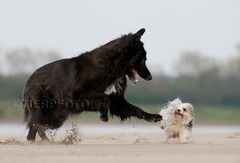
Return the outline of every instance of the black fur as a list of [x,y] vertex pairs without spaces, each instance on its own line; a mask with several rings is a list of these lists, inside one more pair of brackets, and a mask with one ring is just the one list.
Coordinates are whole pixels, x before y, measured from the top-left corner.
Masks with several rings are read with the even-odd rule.
[[[25,119],[28,123],[29,131],[27,138],[29,140],[35,140],[37,131],[42,139],[46,139],[45,130],[49,128],[54,129],[60,127],[67,118],[69,114],[73,114],[80,113],[84,111],[96,111],[100,112],[100,119],[104,121],[108,121],[108,114],[110,114],[118,117],[122,120],[132,117],[136,117],[148,121],[152,121],[156,122],[161,120],[161,116],[156,114],[150,114],[145,112],[139,108],[127,102],[124,95],[127,84],[126,75],[134,82],[134,71],[137,72],[140,77],[146,80],[151,80],[151,75],[145,64],[146,58],[146,52],[140,39],[146,29],[142,29],[137,32],[138,33],[125,35],[106,44],[89,52],[84,53],[76,57],[68,59],[64,59],[53,62],[39,68],[33,73],[26,83],[23,95],[23,99],[25,114]],[[106,93],[106,89],[110,89],[114,84],[114,92]]]

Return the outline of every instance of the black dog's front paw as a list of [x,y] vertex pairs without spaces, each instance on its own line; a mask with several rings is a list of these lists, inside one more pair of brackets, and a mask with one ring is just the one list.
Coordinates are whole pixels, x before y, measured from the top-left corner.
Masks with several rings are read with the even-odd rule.
[[162,116],[158,114],[155,114],[153,120],[153,122],[158,122],[162,120]]
[[102,121],[107,122],[108,122],[109,118],[108,119],[108,115],[101,115],[100,118]]
[[142,118],[146,120],[146,121],[153,122],[157,122],[162,120],[162,116],[158,114],[144,114],[146,115],[142,115]]

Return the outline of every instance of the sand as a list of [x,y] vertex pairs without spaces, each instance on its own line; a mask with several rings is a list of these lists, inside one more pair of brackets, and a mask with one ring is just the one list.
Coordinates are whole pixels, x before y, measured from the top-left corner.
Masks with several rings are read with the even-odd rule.
[[205,134],[201,133],[194,134],[188,144],[179,144],[175,139],[169,143],[164,143],[164,138],[162,133],[158,134],[138,134],[134,133],[116,134],[105,134],[97,133],[99,134],[81,135],[81,142],[73,142],[76,144],[67,144],[60,143],[61,139],[59,138],[55,138],[56,143],[45,143],[38,140],[36,143],[26,143],[24,136],[19,136],[10,138],[6,136],[0,136],[0,162],[2,163],[9,162],[7,163],[14,162],[18,163],[21,162],[30,163],[37,162],[41,163],[64,162],[75,162],[90,163],[94,162],[115,163],[129,163],[133,162],[146,163],[169,163],[173,162],[210,163],[240,163],[240,133],[236,132],[234,133],[218,133],[220,134],[209,133]]

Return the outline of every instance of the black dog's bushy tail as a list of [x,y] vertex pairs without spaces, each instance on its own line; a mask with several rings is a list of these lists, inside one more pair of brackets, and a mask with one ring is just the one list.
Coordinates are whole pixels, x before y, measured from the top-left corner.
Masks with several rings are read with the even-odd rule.
[[25,108],[24,109],[24,122],[27,122],[28,120],[29,114],[29,110]]
[[30,99],[28,97],[26,92],[24,91],[23,95],[23,99],[22,104],[23,102],[24,116],[24,122],[27,122],[29,118],[30,108]]
[[27,103],[29,103],[27,101],[23,101],[24,113],[24,122],[27,122],[29,118],[29,108]]

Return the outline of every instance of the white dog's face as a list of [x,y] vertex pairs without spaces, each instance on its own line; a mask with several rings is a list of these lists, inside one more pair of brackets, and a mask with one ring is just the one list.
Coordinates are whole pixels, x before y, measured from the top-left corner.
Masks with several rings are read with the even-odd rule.
[[177,105],[172,108],[172,114],[173,120],[174,120],[176,124],[180,124],[185,125],[189,127],[192,127],[193,121],[194,112],[193,111],[193,106],[191,104],[187,103],[182,103],[178,105]]

